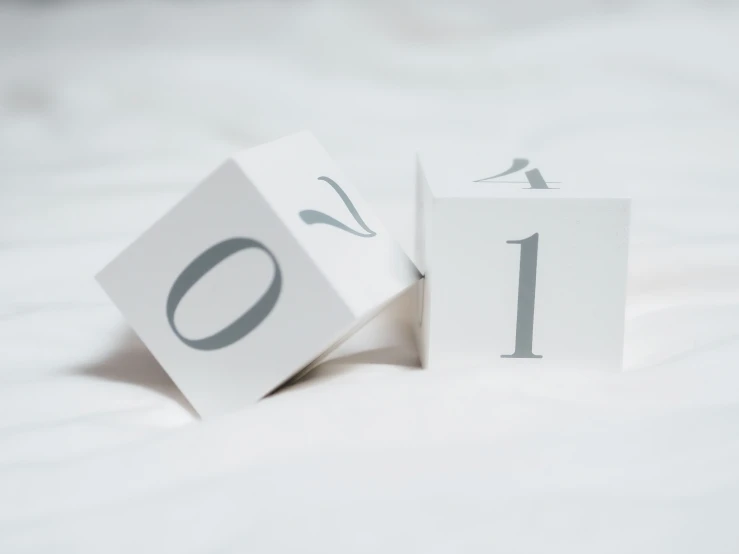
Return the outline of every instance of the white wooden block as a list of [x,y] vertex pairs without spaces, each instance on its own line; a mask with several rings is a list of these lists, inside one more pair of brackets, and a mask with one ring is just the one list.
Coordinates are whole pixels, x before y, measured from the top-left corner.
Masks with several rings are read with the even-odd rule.
[[417,262],[425,276],[417,330],[422,363],[429,368],[500,367],[622,368],[624,320],[629,234],[630,199],[598,188],[567,181],[556,169],[551,172],[524,158],[456,157],[442,154],[419,153],[417,168]]
[[98,280],[140,337],[201,415],[208,416],[246,406],[260,399],[330,350],[420,278],[417,270],[358,193],[311,134],[303,132],[241,152],[220,167],[98,274]]

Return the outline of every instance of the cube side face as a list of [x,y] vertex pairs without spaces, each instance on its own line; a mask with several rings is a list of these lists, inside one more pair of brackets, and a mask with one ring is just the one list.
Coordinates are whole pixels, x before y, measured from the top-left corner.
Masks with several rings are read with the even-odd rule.
[[624,318],[628,253],[630,200],[617,199],[519,199],[505,198],[467,199],[437,199],[434,211],[432,269],[426,277],[431,303],[428,367],[451,368],[462,366],[487,367],[544,367],[621,369],[623,356]]
[[101,271],[97,279],[156,358],[200,414],[207,417],[256,402],[314,359],[354,322],[353,316],[339,295],[236,164],[228,161]]
[[240,153],[235,159],[313,260],[355,315],[361,317],[373,312],[414,284],[421,277],[414,265],[386,229],[369,205],[313,136],[309,133],[299,133]]
[[433,280],[428,277],[434,271],[429,267],[429,263],[433,258],[430,249],[434,243],[433,238],[433,197],[420,158],[417,158],[416,180],[415,189],[416,195],[415,202],[416,218],[415,251],[416,258],[420,271],[425,276],[417,290],[416,304],[415,333],[421,364],[425,368],[429,361],[430,329],[432,305],[431,284]]

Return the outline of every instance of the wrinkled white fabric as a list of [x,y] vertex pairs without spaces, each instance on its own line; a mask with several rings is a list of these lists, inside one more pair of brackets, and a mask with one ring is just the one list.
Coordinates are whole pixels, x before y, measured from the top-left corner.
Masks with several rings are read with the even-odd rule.
[[[619,8],[594,2],[447,3],[406,1],[369,3],[82,3],[0,9],[0,553],[194,552],[655,553],[734,553],[739,550],[739,178],[739,9],[731,3],[656,2]],[[413,247],[414,151],[424,146],[506,144],[543,164],[555,158],[595,187],[627,186],[634,198],[626,334],[626,371],[426,371],[416,368],[416,353],[403,324],[412,301],[405,297],[305,380],[247,410],[201,423],[94,282],[93,274],[233,151],[302,129],[311,129],[375,205],[407,251]]]

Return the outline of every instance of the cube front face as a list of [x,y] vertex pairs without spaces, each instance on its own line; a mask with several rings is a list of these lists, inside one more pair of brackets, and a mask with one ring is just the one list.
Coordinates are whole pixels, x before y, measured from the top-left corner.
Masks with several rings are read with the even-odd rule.
[[235,159],[252,182],[258,183],[260,191],[286,226],[300,243],[358,319],[369,315],[418,281],[420,274],[359,193],[313,136],[304,132],[265,144],[237,155]]
[[157,359],[202,416],[212,415],[247,405],[264,396],[310,362],[350,329],[356,320],[348,306],[306,251],[236,164],[227,162],[97,275],[98,280]]
[[425,366],[435,368],[480,367],[543,367],[622,368],[624,319],[630,200],[614,198],[581,198],[551,190],[531,190],[532,197],[506,191],[498,196],[488,190],[477,198],[468,191],[458,196],[447,196],[427,184],[428,176],[419,175],[419,229],[424,235],[419,255],[425,275],[424,298],[419,329],[421,356]]

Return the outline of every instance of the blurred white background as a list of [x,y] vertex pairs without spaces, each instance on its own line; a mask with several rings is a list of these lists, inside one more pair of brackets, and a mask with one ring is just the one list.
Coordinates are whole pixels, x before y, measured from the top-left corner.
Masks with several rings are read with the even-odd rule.
[[[739,379],[735,367],[739,350],[739,1],[510,1],[470,2],[399,0],[329,2],[284,0],[236,2],[0,2],[0,408],[0,552],[46,552],[397,552],[736,553],[739,537],[732,518],[739,508]],[[136,339],[120,340],[126,326],[91,278],[109,260],[232,152],[301,129],[311,129],[373,203],[407,249],[412,249],[414,150],[427,145],[501,145],[524,152],[540,165],[557,163],[597,187],[626,186],[634,196],[625,374],[541,375],[470,373],[442,376],[375,363],[339,365],[245,413],[198,426],[170,383]]]

